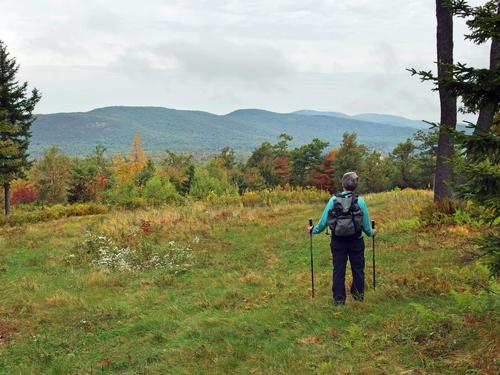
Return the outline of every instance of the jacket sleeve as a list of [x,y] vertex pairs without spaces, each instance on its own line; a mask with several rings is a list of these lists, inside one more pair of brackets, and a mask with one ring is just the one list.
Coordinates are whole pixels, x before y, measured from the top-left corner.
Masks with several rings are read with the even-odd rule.
[[358,201],[359,206],[363,214],[362,225],[362,229],[365,234],[370,237],[373,237],[373,231],[371,227],[371,223],[367,206],[363,198],[359,198]]
[[317,234],[323,231],[327,225],[328,211],[333,208],[333,203],[335,199],[334,195],[328,202],[323,211],[323,213],[320,220],[313,228],[312,232],[313,234]]

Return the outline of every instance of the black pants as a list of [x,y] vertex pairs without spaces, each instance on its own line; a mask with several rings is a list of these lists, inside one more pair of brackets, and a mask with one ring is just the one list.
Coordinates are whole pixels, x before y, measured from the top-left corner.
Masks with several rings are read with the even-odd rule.
[[344,304],[346,299],[345,278],[347,260],[349,257],[353,279],[351,286],[350,292],[354,299],[359,300],[363,300],[364,292],[364,270],[365,264],[364,251],[365,247],[363,238],[347,239],[343,239],[332,237],[331,246],[333,261],[333,280],[332,291],[335,304]]

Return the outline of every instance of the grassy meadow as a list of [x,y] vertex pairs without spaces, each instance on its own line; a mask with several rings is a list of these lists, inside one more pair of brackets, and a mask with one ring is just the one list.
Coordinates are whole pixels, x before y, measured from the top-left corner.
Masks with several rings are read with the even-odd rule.
[[[116,211],[90,216],[68,217],[56,220],[0,228],[0,374],[387,374],[496,374],[500,371],[499,352],[500,348],[498,283],[489,277],[488,269],[478,261],[468,262],[467,257],[483,227],[464,218],[461,224],[422,227],[418,219],[418,209],[431,200],[430,192],[411,190],[365,195],[372,218],[378,222],[377,253],[377,290],[371,288],[371,239],[366,239],[367,290],[365,303],[348,300],[345,307],[333,307],[331,293],[331,257],[328,237],[322,234],[314,236],[316,298],[310,296],[309,239],[305,229],[309,216],[317,221],[325,203],[282,203],[251,207],[234,204],[219,206],[198,202],[187,206],[129,211]],[[109,254],[102,251],[103,242],[108,241]]]

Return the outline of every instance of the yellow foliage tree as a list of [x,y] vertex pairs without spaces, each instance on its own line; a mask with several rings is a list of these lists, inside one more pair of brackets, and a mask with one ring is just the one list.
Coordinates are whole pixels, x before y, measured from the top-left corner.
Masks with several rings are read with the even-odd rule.
[[120,153],[116,153],[112,160],[110,170],[117,184],[127,184],[135,181],[139,172],[146,166],[147,157],[142,145],[141,137],[137,134],[133,139],[133,144],[128,155],[124,157]]

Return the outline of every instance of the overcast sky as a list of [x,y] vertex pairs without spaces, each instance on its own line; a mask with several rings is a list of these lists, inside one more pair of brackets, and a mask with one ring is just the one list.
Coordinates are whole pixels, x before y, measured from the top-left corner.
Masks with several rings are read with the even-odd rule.
[[[366,112],[389,113],[417,119],[437,119],[439,107],[436,93],[430,92],[430,86],[409,75],[404,68],[430,69],[435,59],[435,0],[233,0],[134,0],[0,0],[0,36],[21,65],[21,78],[42,90],[43,98],[36,111],[42,113],[80,111],[111,105],[151,105],[182,109],[197,109],[222,114],[238,108],[260,108],[282,112],[304,109],[339,111],[351,114]],[[455,28],[455,59],[481,66],[488,66],[488,46],[478,47],[463,41],[465,25],[457,20]],[[480,4],[484,1],[474,0],[470,4]]]

